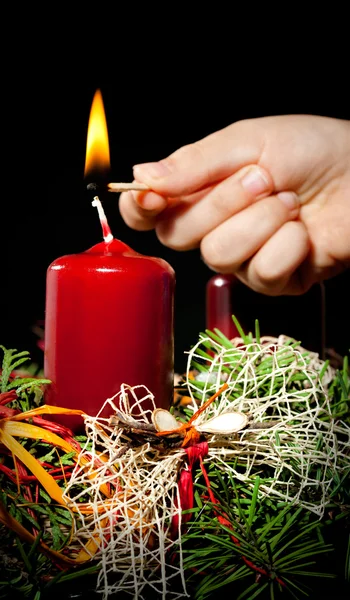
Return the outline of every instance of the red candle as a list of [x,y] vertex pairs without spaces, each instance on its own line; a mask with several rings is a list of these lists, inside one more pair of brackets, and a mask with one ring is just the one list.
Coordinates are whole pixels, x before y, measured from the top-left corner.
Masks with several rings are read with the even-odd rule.
[[[118,392],[122,383],[130,385],[144,385],[155,395],[155,402],[158,407],[169,408],[173,391],[173,308],[174,270],[162,259],[143,256],[134,251],[121,241],[113,239],[98,244],[79,254],[64,256],[54,261],[48,268],[47,279],[45,328],[45,376],[54,382],[47,388],[46,403],[58,406],[80,409],[91,415],[96,415],[105,400]],[[81,419],[74,417],[64,417],[64,423],[75,430],[82,424]]]
[[[52,381],[46,392],[46,403],[62,407],[80,409],[91,415],[96,415],[106,399],[118,393],[123,383],[131,386],[144,385],[151,391],[158,407],[169,408],[173,392],[173,354],[174,350],[173,317],[174,271],[164,260],[140,255],[122,242],[113,238],[99,200],[96,196],[93,203],[97,207],[103,231],[104,241],[79,254],[64,256],[56,260],[49,266],[47,275],[45,330],[45,355],[44,364],[45,376]],[[88,128],[85,175],[105,175],[109,168],[109,155],[108,134],[101,93],[98,89],[93,99]],[[76,431],[84,426],[81,418],[65,417],[59,420]]]
[[225,275],[217,274],[208,281],[206,287],[206,328],[212,331],[217,328],[229,339],[240,336],[232,319],[232,313],[239,319],[239,315],[234,312],[233,290],[237,282],[236,276],[227,274]]

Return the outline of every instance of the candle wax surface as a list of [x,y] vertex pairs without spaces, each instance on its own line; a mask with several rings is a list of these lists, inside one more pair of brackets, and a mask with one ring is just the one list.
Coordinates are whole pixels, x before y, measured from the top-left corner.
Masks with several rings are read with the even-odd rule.
[[[47,274],[45,329],[45,376],[53,382],[46,391],[46,400],[48,404],[82,410],[91,415],[97,414],[105,400],[120,391],[121,384],[136,385],[145,385],[155,397],[157,407],[169,408],[173,392],[173,356],[174,352],[173,319],[174,271],[164,260],[138,254],[121,241],[113,239],[110,243],[103,242],[82,253],[60,257],[49,266]],[[82,428],[82,418],[65,416],[56,419],[75,430]],[[102,416],[112,414],[110,410]]]

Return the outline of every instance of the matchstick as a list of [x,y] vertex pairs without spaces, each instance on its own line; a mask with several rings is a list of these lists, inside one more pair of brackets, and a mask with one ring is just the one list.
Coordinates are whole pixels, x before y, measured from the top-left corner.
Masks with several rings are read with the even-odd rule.
[[144,184],[135,182],[131,183],[109,183],[108,186],[108,191],[111,192],[120,192],[133,190],[138,191],[146,191],[150,189],[149,187]]

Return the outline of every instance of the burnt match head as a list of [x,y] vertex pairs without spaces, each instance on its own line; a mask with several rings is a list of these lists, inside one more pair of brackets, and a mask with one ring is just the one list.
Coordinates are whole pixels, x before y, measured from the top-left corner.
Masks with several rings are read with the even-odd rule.
[[92,193],[97,194],[99,187],[97,183],[89,183],[87,186],[87,190]]
[[92,199],[97,196],[101,198],[100,199],[104,200],[107,196],[107,185],[103,182],[99,182],[93,181],[95,182],[91,182],[86,185],[86,189],[88,197]]

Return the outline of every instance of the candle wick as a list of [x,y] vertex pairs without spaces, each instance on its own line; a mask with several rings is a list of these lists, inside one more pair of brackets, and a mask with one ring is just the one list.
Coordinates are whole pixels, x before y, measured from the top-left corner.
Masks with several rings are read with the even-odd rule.
[[97,208],[98,214],[100,221],[102,229],[104,241],[107,243],[109,243],[113,240],[113,236],[110,228],[103,208],[100,200],[98,196],[95,196],[91,205]]

